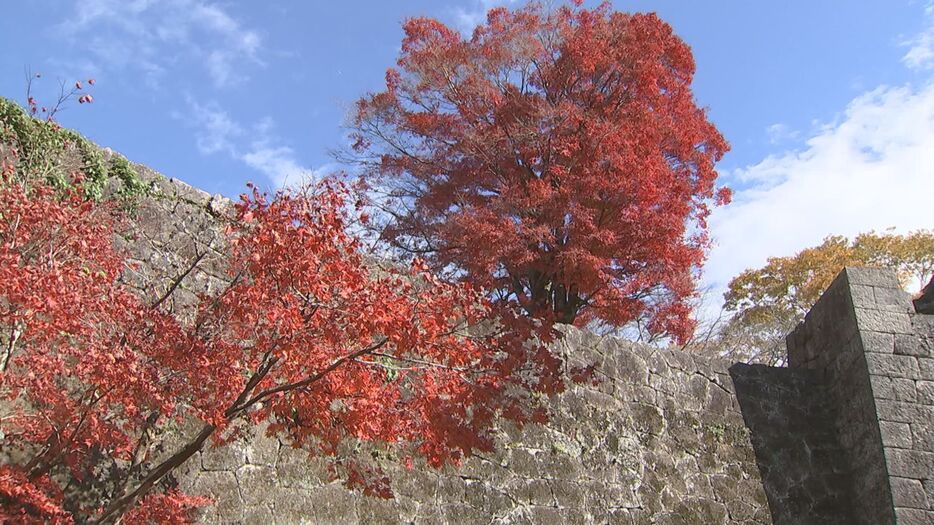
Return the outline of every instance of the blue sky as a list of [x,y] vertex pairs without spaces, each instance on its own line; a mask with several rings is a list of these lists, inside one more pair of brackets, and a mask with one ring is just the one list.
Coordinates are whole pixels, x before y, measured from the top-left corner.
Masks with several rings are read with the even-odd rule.
[[[401,21],[408,16],[432,16],[468,32],[489,7],[503,3],[489,0],[324,1],[98,0],[38,0],[6,3],[0,23],[0,95],[23,101],[25,66],[43,74],[37,93],[47,101],[57,88],[57,80],[96,78],[92,107],[70,107],[58,120],[128,157],[211,192],[235,197],[249,179],[270,188],[308,172],[335,169],[327,150],[342,146],[344,113],[358,96],[380,87],[386,67],[393,64],[401,37]],[[749,2],[745,0],[693,1],[615,1],[616,10],[657,11],[693,49],[697,65],[695,95],[734,148],[719,166],[723,179],[737,190],[736,203],[715,213],[710,224],[717,244],[707,265],[705,284],[717,290],[741,269],[764,263],[766,256],[790,254],[831,234],[853,234],[871,229],[934,227],[930,198],[934,182],[934,11],[929,3],[905,0]]]

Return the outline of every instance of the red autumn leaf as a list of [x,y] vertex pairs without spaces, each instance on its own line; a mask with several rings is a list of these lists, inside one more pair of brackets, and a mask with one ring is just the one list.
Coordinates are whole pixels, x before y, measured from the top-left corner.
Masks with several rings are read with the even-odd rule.
[[[620,327],[637,320],[654,333],[685,340],[694,329],[688,305],[695,295],[698,270],[708,248],[705,223],[711,206],[728,202],[725,190],[716,191],[715,165],[729,146],[694,99],[691,86],[695,65],[690,48],[657,15],[614,12],[607,2],[590,11],[576,6],[550,10],[537,3],[513,11],[498,7],[467,39],[433,18],[408,19],[397,65],[386,73],[385,90],[359,99],[353,119],[353,153],[364,167],[363,179],[380,192],[372,196],[373,209],[383,210],[383,238],[403,253],[424,257],[434,270],[446,270],[478,286],[493,290],[502,303],[523,308],[533,318],[581,325],[596,320]],[[394,199],[383,199],[387,188]]]
[[[407,443],[433,467],[456,462],[474,450],[490,450],[489,428],[500,415],[522,422],[543,418],[536,392],[559,391],[561,362],[541,345],[525,344],[535,335],[544,343],[551,337],[506,310],[496,311],[499,329],[467,337],[467,330],[495,313],[478,289],[445,283],[425,274],[424,263],[410,271],[388,268],[376,279],[346,228],[352,221],[346,186],[333,181],[267,197],[254,188],[240,200],[226,232],[229,242],[229,285],[215,295],[205,296],[186,320],[171,315],[173,285],[154,286],[155,297],[143,298],[120,279],[127,262],[112,244],[119,217],[113,206],[91,203],[78,192],[65,192],[36,181],[28,189],[3,178],[0,191],[0,333],[13,334],[0,351],[0,397],[13,411],[2,419],[5,457],[22,459],[0,469],[0,521],[35,523],[118,521],[126,523],[186,523],[192,509],[208,502],[166,489],[162,479],[212,440],[221,447],[231,426],[264,423],[283,440],[318,454],[336,456],[343,441],[372,441],[387,447]],[[336,471],[351,488],[379,497],[391,496],[388,478],[365,458],[338,458]],[[151,436],[162,436],[180,417],[200,422],[201,430],[187,443],[165,442],[164,464],[152,464],[137,444]],[[114,465],[126,465],[137,473],[95,500],[89,497]],[[407,368],[399,377],[389,372]]]

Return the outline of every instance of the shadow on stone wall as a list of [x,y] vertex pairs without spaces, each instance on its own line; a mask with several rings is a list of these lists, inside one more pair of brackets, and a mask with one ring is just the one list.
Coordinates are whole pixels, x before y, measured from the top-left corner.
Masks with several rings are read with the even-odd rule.
[[817,371],[742,364],[738,362],[729,369],[742,415],[748,428],[773,521],[776,525],[791,524],[836,524],[853,522],[847,465],[833,427],[834,418]]

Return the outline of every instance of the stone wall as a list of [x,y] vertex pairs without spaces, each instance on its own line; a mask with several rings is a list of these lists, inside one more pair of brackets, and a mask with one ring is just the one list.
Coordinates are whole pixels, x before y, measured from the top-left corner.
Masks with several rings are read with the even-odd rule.
[[790,367],[814,370],[820,375],[832,404],[834,426],[845,460],[845,471],[851,483],[850,491],[855,523],[878,524],[934,524],[933,460],[932,437],[934,382],[934,364],[931,341],[934,334],[934,316],[915,313],[910,298],[899,286],[894,272],[880,269],[847,268],[833,283],[809,313],[805,322],[788,339]]
[[814,371],[754,365],[735,364],[730,370],[734,380],[738,401],[751,436],[771,515],[775,524],[827,524],[854,523],[850,479],[845,467],[847,463],[840,446],[834,426],[834,406],[820,375]]
[[[202,517],[208,523],[408,523],[771,523],[753,450],[735,396],[727,362],[646,347],[571,329],[561,344],[572,362],[597,365],[599,384],[575,387],[553,400],[553,421],[546,426],[508,427],[500,430],[497,454],[469,459],[460,470],[407,469],[389,464],[396,499],[387,502],[349,492],[338,482],[330,482],[324,462],[261,433],[218,449],[208,449],[192,460],[178,480],[184,489],[213,497],[216,502]],[[180,275],[186,275],[170,299],[172,308],[183,315],[199,293],[211,293],[223,285],[222,227],[228,202],[137,166],[143,178],[156,186],[155,196],[141,201],[133,233],[123,241],[137,267],[127,279],[152,298],[160,297]],[[200,258],[198,265],[190,271],[192,261]]]
[[756,462],[725,362],[695,358],[686,353],[645,348],[571,329],[560,344],[578,360],[597,362],[600,380],[598,385],[578,386],[554,399],[552,421],[545,426],[509,427],[501,430],[495,455],[471,458],[461,469],[436,471],[423,467],[411,471],[391,464],[388,468],[396,498],[389,501],[366,498],[345,490],[338,482],[328,482],[324,463],[263,435],[228,447],[203,452],[182,479],[182,486],[194,493],[214,495],[218,502],[203,518],[210,523],[605,523],[762,524],[771,522]]
[[[580,523],[665,524],[768,523],[931,523],[932,327],[932,317],[914,314],[890,271],[846,269],[788,341],[790,368],[741,365],[643,346],[571,329],[560,345],[573,364],[597,364],[599,383],[576,386],[552,400],[553,419],[548,425],[500,428],[496,454],[470,458],[461,469],[436,471],[420,465],[412,470],[387,463],[396,499],[387,501],[364,497],[329,479],[324,462],[260,433],[220,448],[203,450],[177,478],[183,488],[217,501],[201,518],[207,523]],[[151,296],[159,297],[178,276],[186,275],[170,298],[182,316],[198,294],[223,286],[223,224],[227,202],[138,167],[162,191],[141,203],[135,234],[126,237],[126,247],[141,267],[127,278]]]
[[[214,294],[226,285],[225,260],[224,223],[232,206],[229,200],[219,195],[211,195],[177,180],[168,178],[143,165],[134,165],[141,179],[150,189],[150,196],[140,199],[132,215],[131,229],[124,237],[118,238],[117,247],[127,254],[129,270],[123,278],[148,299],[156,299],[167,293],[179,276],[185,276],[178,287],[172,290],[165,303],[169,310],[184,317],[197,302],[199,294]],[[104,156],[114,154],[107,149]]]

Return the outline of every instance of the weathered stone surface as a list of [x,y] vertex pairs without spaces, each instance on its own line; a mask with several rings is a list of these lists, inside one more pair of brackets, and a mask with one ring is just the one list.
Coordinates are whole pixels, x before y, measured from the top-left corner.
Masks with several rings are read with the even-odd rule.
[[871,375],[876,375],[890,377],[901,377],[909,379],[921,379],[918,363],[915,357],[907,355],[898,355],[866,354],[868,370]]
[[894,334],[894,352],[897,354],[921,357],[930,357],[931,347],[929,339],[919,334]]
[[880,428],[883,445],[887,447],[904,448],[911,448],[912,444],[912,439],[911,428],[909,424],[884,421],[880,421]]
[[870,379],[872,388],[875,394],[877,399],[882,399],[906,402],[917,402],[919,394],[916,381],[904,378],[878,375],[872,375]]
[[890,333],[877,332],[873,331],[863,331],[861,335],[862,336],[863,350],[868,353],[875,353],[890,354],[895,351],[895,342],[896,336]]
[[848,465],[833,425],[833,407],[818,374],[813,370],[776,368],[759,365],[736,364],[731,368],[738,397],[751,437],[774,523],[839,523],[853,521]]
[[[600,384],[574,386],[551,401],[553,416],[547,426],[503,427],[497,432],[497,453],[469,458],[461,468],[435,471],[422,465],[410,470],[388,463],[395,501],[373,500],[329,480],[325,462],[258,432],[219,449],[206,449],[179,472],[179,486],[217,501],[201,518],[208,523],[727,523],[756,524],[779,523],[932,523],[932,494],[934,365],[932,316],[914,314],[892,271],[848,268],[807,315],[806,322],[788,337],[790,369],[738,365],[672,350],[660,350],[569,328],[559,348],[571,365],[596,365]],[[225,285],[223,222],[230,203],[139,167],[145,179],[159,187],[160,194],[140,204],[137,230],[120,241],[140,267],[126,276],[127,282],[151,297],[159,297],[201,252],[208,254],[171,297],[169,306],[182,317],[190,315],[198,294],[213,294]]]
[[916,479],[911,479],[896,477],[892,477],[890,481],[893,494],[894,503],[896,507],[912,508],[917,509],[926,509],[930,508],[927,496],[925,493],[922,482]]
[[855,313],[860,329],[881,332],[891,331],[900,334],[912,334],[909,313],[894,312],[872,308],[856,308]]
[[[931,440],[932,402],[930,342],[924,332],[928,325],[927,316],[914,313],[909,297],[899,289],[894,272],[878,269],[847,268],[834,282],[787,341],[792,367],[813,369],[821,373],[828,407],[827,420],[833,422],[831,430],[838,443],[836,450],[840,462],[834,469],[840,473],[853,510],[852,522],[871,524],[930,522],[931,500],[930,491],[934,457]],[[765,448],[771,454],[776,454],[774,448]]]
[[931,478],[931,465],[934,464],[934,454],[927,452],[915,450],[907,450],[887,448],[885,452],[889,473],[894,476],[911,478],[921,480],[925,480]]
[[[744,417],[730,402],[733,380],[710,373],[710,364],[698,358],[619,343],[610,355],[598,356],[593,349],[606,344],[598,337],[572,329],[562,344],[574,351],[572,360],[600,359],[603,367],[623,370],[635,363],[651,363],[652,372],[605,380],[597,385],[578,385],[553,400],[553,417],[547,427],[529,425],[520,431],[504,427],[494,456],[469,459],[461,470],[393,470],[393,488],[397,500],[385,505],[328,482],[322,467],[300,450],[278,446],[274,439],[258,436],[233,445],[233,451],[224,456],[214,451],[204,452],[200,472],[193,472],[197,493],[214,494],[211,479],[236,488],[240,514],[232,513],[231,505],[207,511],[205,521],[245,520],[248,513],[272,512],[275,522],[361,523],[426,522],[468,523],[512,520],[529,523],[602,523],[603,519],[635,520],[630,510],[649,510],[645,523],[730,523],[768,523],[768,514],[758,512],[767,502]],[[636,394],[641,388],[654,391],[654,404]],[[230,476],[217,478],[218,471],[224,459]]]
[[934,512],[920,509],[902,508],[896,509],[897,523],[900,525],[929,525],[934,522]]

